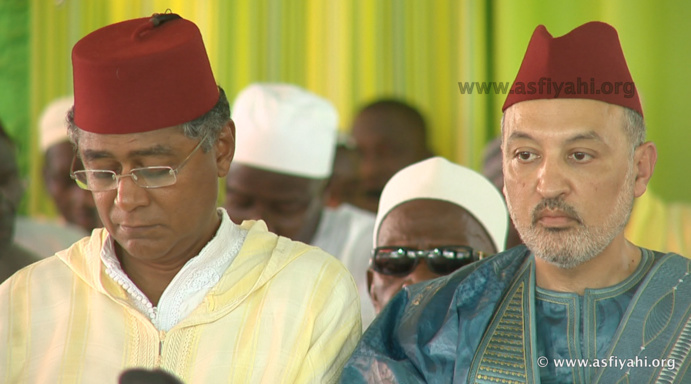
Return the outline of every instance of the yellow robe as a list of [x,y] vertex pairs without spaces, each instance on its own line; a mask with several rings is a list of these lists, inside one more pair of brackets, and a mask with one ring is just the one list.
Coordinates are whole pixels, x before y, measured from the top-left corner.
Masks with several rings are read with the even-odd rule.
[[196,309],[168,332],[158,331],[146,316],[132,306],[125,291],[106,274],[99,255],[107,235],[106,230],[98,230],[67,250],[23,269],[0,286],[0,383],[116,383],[119,374],[128,367],[158,367],[172,373],[187,383],[334,383],[362,333],[358,293],[352,277],[339,261],[317,248],[279,237],[267,231],[264,223],[251,221],[241,225],[249,231],[238,256]]
[[627,239],[638,246],[666,253],[673,252],[691,258],[691,205],[680,203],[667,203],[661,200],[648,190],[645,194],[635,200],[635,204],[629,221],[625,229],[625,235]]

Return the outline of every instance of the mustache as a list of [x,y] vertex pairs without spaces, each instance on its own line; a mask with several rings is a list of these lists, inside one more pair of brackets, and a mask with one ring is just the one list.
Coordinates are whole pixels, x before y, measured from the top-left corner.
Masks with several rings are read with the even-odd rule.
[[539,204],[533,209],[532,216],[532,224],[535,225],[540,218],[540,214],[547,209],[555,211],[561,211],[567,216],[576,221],[581,225],[582,223],[580,216],[573,207],[564,202],[561,198],[549,198],[541,200]]

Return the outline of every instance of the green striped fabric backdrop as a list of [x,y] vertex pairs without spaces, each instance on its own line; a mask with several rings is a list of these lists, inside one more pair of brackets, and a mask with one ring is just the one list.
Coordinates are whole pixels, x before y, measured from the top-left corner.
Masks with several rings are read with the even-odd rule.
[[[643,96],[650,137],[657,142],[661,153],[653,188],[666,199],[691,201],[691,180],[680,165],[685,163],[686,144],[691,143],[691,132],[684,114],[686,90],[691,88],[689,37],[691,33],[691,3],[683,3],[615,0],[604,2],[593,0],[580,1],[402,0],[241,0],[30,0],[1,0],[0,29],[26,30],[26,77],[18,77],[1,71],[0,82],[23,91],[24,101],[18,105],[11,91],[0,90],[0,116],[20,143],[22,168],[29,181],[25,210],[32,214],[51,214],[53,209],[46,197],[40,179],[40,155],[37,147],[36,122],[41,110],[50,100],[71,92],[70,48],[77,40],[93,30],[113,22],[144,16],[169,9],[196,23],[202,32],[217,80],[232,100],[238,91],[253,81],[279,81],[295,83],[331,99],[341,114],[341,129],[347,130],[357,107],[380,96],[397,96],[408,100],[421,109],[431,129],[431,145],[438,154],[479,170],[483,146],[498,131],[504,95],[460,95],[457,81],[512,81],[534,27],[544,23],[553,34],[560,35],[589,20],[603,20],[618,28],[633,76]],[[0,35],[0,46],[4,46],[10,37]],[[26,15],[25,19],[8,17],[12,13]]]

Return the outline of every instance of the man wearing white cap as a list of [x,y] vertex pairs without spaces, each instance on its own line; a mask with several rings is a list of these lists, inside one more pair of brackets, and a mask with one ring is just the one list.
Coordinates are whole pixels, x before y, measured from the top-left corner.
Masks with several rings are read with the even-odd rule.
[[[17,217],[15,242],[42,257],[51,256],[91,233],[100,223],[92,194],[78,187],[70,177],[70,168],[73,159],[74,149],[68,138],[66,114],[73,104],[73,95],[56,99],[45,108],[39,119],[39,146],[44,156],[43,175],[44,184],[61,217],[57,220],[22,216]],[[75,161],[76,169],[83,169],[80,160]]]
[[114,383],[123,371],[137,367],[163,370],[186,383],[333,383],[361,334],[358,291],[346,268],[323,250],[271,234],[262,222],[248,221],[236,226],[218,204],[219,179],[226,176],[235,152],[235,130],[225,92],[216,83],[198,26],[176,14],[166,13],[104,26],[81,39],[72,50],[75,95],[74,106],[68,116],[70,137],[85,168],[70,173],[79,186],[92,192],[103,226],[64,251],[17,272],[0,286],[0,382],[49,382]]
[[371,297],[377,313],[404,287],[448,274],[483,257],[504,250],[508,221],[508,212],[501,194],[490,182],[478,173],[440,157],[434,157],[406,167],[398,172],[388,181],[383,190],[377,215],[374,235],[375,241],[368,276]]
[[232,219],[239,223],[248,219],[263,220],[271,232],[321,248],[343,262],[353,275],[360,291],[363,326],[367,326],[374,316],[374,310],[367,296],[366,273],[375,215],[346,204],[331,209],[325,206],[325,190],[331,176],[336,145],[338,117],[336,110],[330,102],[302,88],[288,84],[257,83],[249,86],[239,93],[232,108],[232,116],[237,128],[237,150],[227,178],[225,207]]
[[[74,103],[74,97],[70,95],[53,100],[45,109],[39,119],[40,147],[44,155],[43,177],[46,188],[52,198],[59,213],[67,223],[80,227],[87,235],[95,228],[100,227],[100,220],[91,193],[78,187],[70,177],[70,169],[74,154],[74,150],[67,135],[67,124],[66,117],[67,113]],[[74,169],[79,170],[84,168],[80,160],[75,160]]]

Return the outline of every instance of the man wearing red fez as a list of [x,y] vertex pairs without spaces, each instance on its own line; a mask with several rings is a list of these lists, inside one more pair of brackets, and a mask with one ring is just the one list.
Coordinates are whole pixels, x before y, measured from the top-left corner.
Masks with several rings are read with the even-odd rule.
[[115,383],[122,371],[136,367],[166,371],[186,383],[328,383],[336,380],[361,333],[358,291],[350,274],[336,259],[320,250],[270,233],[263,221],[246,221],[236,226],[223,208],[217,208],[218,180],[228,172],[235,150],[235,129],[225,94],[215,82],[199,30],[194,24],[171,13],[109,25],[82,38],[73,49],[75,105],[69,115],[69,133],[85,169],[72,169],[71,176],[81,188],[91,191],[104,226],[68,249],[20,271],[0,287],[0,382],[56,382]]
[[644,194],[656,162],[656,146],[646,141],[642,109],[616,33],[610,25],[594,21],[554,39],[542,25],[535,30],[512,90],[504,104],[502,126],[504,192],[511,217],[525,244],[489,257],[447,276],[404,289],[369,327],[345,368],[341,382],[520,383],[691,383],[689,351],[691,328],[691,261],[676,254],[665,254],[642,248],[627,241],[623,234],[634,200]]

